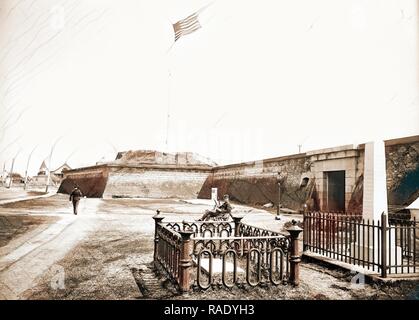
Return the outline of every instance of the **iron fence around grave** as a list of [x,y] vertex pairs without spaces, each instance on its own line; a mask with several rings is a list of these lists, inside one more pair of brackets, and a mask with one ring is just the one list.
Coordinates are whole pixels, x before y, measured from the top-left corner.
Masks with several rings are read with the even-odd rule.
[[389,274],[406,274],[417,273],[419,264],[418,257],[418,225],[416,220],[389,219],[384,213],[378,221],[365,220],[359,215],[350,215],[330,213],[313,212],[304,214],[303,251],[309,251],[328,258],[359,266],[372,272],[380,273],[384,278]]
[[204,290],[211,288],[227,288],[247,286],[252,287],[274,285],[290,282],[298,285],[298,264],[300,260],[298,253],[298,234],[302,230],[295,226],[290,232],[291,236],[282,234],[242,223],[240,218],[234,218],[234,222],[217,221],[193,222],[163,222],[163,217],[156,215],[155,220],[155,242],[154,261],[157,268],[162,269],[173,282],[178,285],[181,291],[188,291],[193,289]]

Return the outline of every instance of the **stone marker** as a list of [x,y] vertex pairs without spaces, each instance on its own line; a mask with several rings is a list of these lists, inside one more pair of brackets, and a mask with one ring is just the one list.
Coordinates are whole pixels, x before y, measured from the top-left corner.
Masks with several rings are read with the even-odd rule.
[[218,189],[216,188],[211,188],[211,200],[219,201],[218,200]]
[[[362,215],[366,222],[384,223],[384,228],[388,227],[387,219],[388,209],[387,195],[386,172],[385,145],[383,140],[365,143],[364,164],[363,210]],[[383,239],[378,234],[378,228],[374,228],[375,232],[368,232],[367,228],[363,231],[362,226],[358,231],[357,241],[352,244],[351,249],[356,259],[367,261],[369,256],[369,262],[382,263],[379,259],[381,252],[377,251],[379,239]],[[391,240],[386,242],[387,264],[390,258],[393,264],[396,259],[400,262],[402,258],[401,247],[396,247],[394,229],[389,229],[386,238]],[[384,212],[385,219],[381,219]],[[373,242],[375,245],[375,250],[373,250]]]
[[382,212],[388,213],[386,175],[385,150],[384,141],[376,141],[374,142],[365,143],[364,164],[364,177],[363,200],[363,218],[377,221],[380,220]]

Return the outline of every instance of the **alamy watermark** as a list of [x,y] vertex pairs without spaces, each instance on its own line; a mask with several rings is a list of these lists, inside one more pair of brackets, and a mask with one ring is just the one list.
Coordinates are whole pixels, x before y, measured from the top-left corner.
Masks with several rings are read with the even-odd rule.
[[351,270],[351,274],[355,275],[351,278],[351,282],[350,287],[352,289],[363,289],[365,286],[365,274],[361,271],[364,271],[362,269],[356,266],[354,266]]
[[51,269],[53,275],[50,281],[50,287],[54,290],[61,290],[65,289],[65,272],[64,267],[63,267],[60,265],[53,265]]
[[50,18],[50,27],[55,30],[60,30],[64,29],[65,25],[65,12],[64,7],[60,5],[56,5],[51,8],[50,13],[51,17]]

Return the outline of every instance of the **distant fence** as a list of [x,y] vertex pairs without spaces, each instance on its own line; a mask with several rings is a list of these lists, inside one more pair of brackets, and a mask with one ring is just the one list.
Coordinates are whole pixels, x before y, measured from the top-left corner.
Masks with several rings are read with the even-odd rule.
[[298,254],[298,235],[302,230],[295,225],[289,230],[290,235],[286,235],[242,223],[240,217],[234,218],[234,222],[211,221],[199,222],[163,222],[163,217],[157,215],[153,217],[155,221],[155,235],[154,262],[157,268],[162,269],[174,283],[178,285],[181,291],[188,291],[194,289],[203,289],[224,287],[228,288],[247,285],[252,287],[260,285],[276,285],[286,282],[298,285],[299,278],[298,274],[300,258]]
[[379,221],[364,220],[360,215],[351,215],[314,212],[314,213],[304,213],[303,250],[312,252],[326,257],[362,267],[374,272],[380,273],[383,278],[390,274],[406,274],[418,272],[419,263],[418,258],[418,225],[416,220],[388,219],[387,215],[382,215]]

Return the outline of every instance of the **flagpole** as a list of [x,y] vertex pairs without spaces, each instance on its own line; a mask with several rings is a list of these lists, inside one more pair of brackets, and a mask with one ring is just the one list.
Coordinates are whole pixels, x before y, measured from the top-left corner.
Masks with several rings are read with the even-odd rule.
[[210,6],[213,5],[214,1],[212,1],[201,8],[197,11],[193,13],[185,18],[178,21],[174,23],[167,18],[173,28],[174,34],[174,40],[172,44],[166,52],[166,55],[169,55],[168,68],[168,101],[167,112],[166,135],[166,140],[165,142],[166,150],[169,151],[169,145],[170,123],[171,85],[172,72],[172,68],[170,56],[172,49],[175,45],[176,41],[181,37],[189,34],[201,28],[201,24],[199,23],[198,16],[206,9]]
[[168,78],[168,91],[167,110],[167,114],[166,133],[166,142],[165,140],[166,151],[169,152],[169,139],[170,121],[170,106],[171,100],[170,102],[171,94],[171,74],[170,61],[169,59]]

